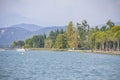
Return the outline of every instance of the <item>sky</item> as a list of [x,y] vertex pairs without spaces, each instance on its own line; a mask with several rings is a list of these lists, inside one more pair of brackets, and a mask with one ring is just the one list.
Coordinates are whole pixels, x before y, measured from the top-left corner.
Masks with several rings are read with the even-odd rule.
[[[115,22],[119,22],[120,20],[120,0],[0,0],[0,18],[3,19],[5,15],[6,17],[7,15],[10,19],[11,18],[15,16],[17,16],[18,18],[17,22],[21,22],[22,19],[19,19],[19,17],[25,18],[27,18],[28,21],[25,22],[30,23],[32,23],[37,24],[43,26],[56,26],[54,25],[61,26],[66,25],[71,21],[73,21],[75,23],[79,22],[79,23],[85,19],[86,21],[87,19],[88,24],[92,25],[92,26],[106,23],[108,19],[109,20],[110,19]],[[11,17],[9,17],[10,15]],[[23,21],[22,23],[24,23]]]

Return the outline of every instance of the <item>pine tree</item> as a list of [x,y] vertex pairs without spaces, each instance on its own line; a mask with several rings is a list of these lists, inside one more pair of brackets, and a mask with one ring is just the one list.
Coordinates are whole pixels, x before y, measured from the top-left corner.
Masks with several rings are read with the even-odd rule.
[[54,46],[56,48],[63,49],[67,48],[67,37],[63,34],[59,34],[57,37],[56,42]]

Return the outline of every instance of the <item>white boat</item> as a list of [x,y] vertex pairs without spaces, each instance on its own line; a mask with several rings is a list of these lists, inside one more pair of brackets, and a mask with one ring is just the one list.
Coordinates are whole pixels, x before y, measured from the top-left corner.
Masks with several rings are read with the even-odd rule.
[[16,51],[21,52],[25,52],[25,49],[23,48],[17,48]]
[[18,48],[15,50],[21,53],[21,54],[25,54],[25,49],[23,48]]

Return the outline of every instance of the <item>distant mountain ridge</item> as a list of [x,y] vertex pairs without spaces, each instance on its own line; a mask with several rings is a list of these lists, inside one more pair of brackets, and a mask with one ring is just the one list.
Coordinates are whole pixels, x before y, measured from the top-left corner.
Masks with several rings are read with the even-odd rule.
[[62,29],[66,30],[66,26],[56,26],[46,27],[42,27],[37,25],[31,24],[16,24],[18,25],[14,25],[9,27],[4,28],[0,28],[0,47],[7,47],[11,45],[13,41],[23,40],[27,40],[25,39],[32,37],[33,35],[37,35],[46,33],[48,35],[50,31],[52,31],[53,29],[53,31],[57,29]]
[[10,46],[13,41],[20,40],[24,40],[29,37],[31,37],[29,36],[33,34],[31,32],[26,30],[22,28],[16,27],[10,27],[8,28],[1,28],[0,31],[0,46],[3,47]]
[[23,23],[21,24],[17,24],[9,27],[17,27],[25,29],[29,31],[32,31],[33,32],[38,30],[42,28],[43,27],[33,24],[27,24]]
[[[11,27],[0,28],[0,47],[7,47],[11,45],[13,41],[24,40],[28,39],[26,38],[30,38],[34,35],[37,35],[46,33],[47,35],[51,32],[50,31],[54,30],[53,31],[57,29],[61,30],[60,29],[66,30],[67,26],[54,26],[44,27],[33,24],[29,24],[21,23],[23,24],[18,24],[10,26]],[[120,22],[117,22],[114,24],[119,25],[120,25]],[[104,25],[106,24],[103,24],[102,26],[101,24],[99,28]]]

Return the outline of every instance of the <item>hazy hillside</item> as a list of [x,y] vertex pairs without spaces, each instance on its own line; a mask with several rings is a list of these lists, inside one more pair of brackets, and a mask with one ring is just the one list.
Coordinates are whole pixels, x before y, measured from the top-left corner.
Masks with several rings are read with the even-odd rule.
[[6,46],[10,45],[13,41],[18,40],[23,40],[29,37],[31,36],[29,35],[33,34],[31,32],[26,30],[22,28],[16,27],[10,27],[8,28],[1,28],[0,31],[0,46]]
[[33,32],[38,30],[42,28],[42,27],[39,26],[34,24],[27,24],[23,23],[21,24],[17,24],[9,27],[17,27],[25,29],[29,31],[32,31]]
[[42,34],[46,33],[47,35],[51,32],[50,31],[54,30],[52,31],[59,29],[60,30],[61,29],[66,30],[66,26],[52,26],[50,27],[45,27],[38,30],[33,33],[36,34]]
[[42,27],[32,24],[16,24],[18,25],[14,25],[7,28],[0,28],[0,47],[4,47],[9,46],[11,45],[13,41],[22,40],[24,40],[33,36],[34,35],[42,34],[46,33],[48,36],[48,33],[52,30],[60,29],[64,29],[65,31],[66,27],[67,26],[55,26],[51,27],[53,26],[49,27]]

